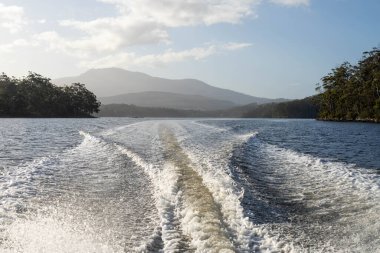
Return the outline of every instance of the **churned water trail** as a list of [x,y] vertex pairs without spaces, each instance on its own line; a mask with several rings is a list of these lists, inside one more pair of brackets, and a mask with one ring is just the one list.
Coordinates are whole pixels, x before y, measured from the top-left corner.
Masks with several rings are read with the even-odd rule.
[[[10,183],[14,184],[17,191],[8,186],[8,190],[13,190],[13,197],[9,194],[1,198],[5,203],[1,218],[7,217],[7,221],[2,218],[1,227],[2,242],[0,246],[0,252],[123,252],[127,248],[133,251],[144,247],[151,239],[157,225],[156,210],[150,191],[150,183],[139,170],[132,169],[134,165],[126,160],[115,147],[89,134],[82,132],[83,140],[79,145],[60,154],[59,158],[42,159],[39,163],[34,161],[27,166],[12,169],[20,173],[7,174]],[[25,192],[25,185],[29,190]],[[139,201],[134,197],[138,196]]]
[[174,135],[166,128],[162,128],[160,134],[165,143],[165,149],[164,158],[175,167],[175,172],[178,176],[177,180],[179,189],[181,191],[182,203],[184,211],[182,221],[184,229],[191,238],[193,245],[202,249],[214,252],[234,252],[232,243],[228,237],[226,224],[225,226],[220,208],[215,202],[211,193],[207,187],[203,183],[201,176],[197,174],[191,166],[191,162],[179,145]]
[[271,230],[281,236],[282,240],[295,243],[296,251],[325,252],[379,252],[380,224],[378,220],[380,216],[380,179],[378,174],[350,164],[326,160],[264,143],[259,140],[254,140],[236,151],[231,161],[236,170],[236,179],[245,185],[246,192],[242,202],[245,207],[247,214],[255,223],[271,226]]
[[0,252],[10,253],[91,252],[117,253],[134,252],[358,252],[380,252],[380,149],[380,131],[376,125],[332,124],[322,122],[295,120],[197,120],[116,119],[78,120],[33,120],[6,120],[0,124]]
[[[185,141],[192,141],[192,135],[184,136],[188,131],[176,122],[159,122],[155,124],[150,123],[149,127],[158,137],[154,145],[155,153],[148,157],[143,155],[153,151],[147,150],[140,154],[132,147],[117,144],[121,152],[127,155],[149,175],[156,188],[157,207],[160,211],[162,234],[162,239],[164,243],[164,250],[179,252],[217,252],[221,251],[230,252],[259,252],[267,250],[275,252],[278,247],[284,247],[279,244],[264,231],[256,227],[245,218],[239,200],[241,194],[229,175],[221,171],[213,175],[207,173],[194,162],[195,157],[190,158],[191,152],[183,149],[181,143]],[[148,135],[144,124],[128,130],[135,133],[144,128],[143,134]],[[230,136],[238,143],[245,140],[239,135]],[[210,168],[216,172],[220,167]],[[160,157],[160,159],[151,159],[154,157]]]

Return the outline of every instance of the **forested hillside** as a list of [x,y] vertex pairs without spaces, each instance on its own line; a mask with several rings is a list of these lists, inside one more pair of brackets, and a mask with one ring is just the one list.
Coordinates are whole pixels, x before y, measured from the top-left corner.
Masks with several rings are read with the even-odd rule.
[[155,117],[199,117],[264,118],[318,118],[322,120],[357,121],[365,121],[380,122],[380,49],[375,47],[372,51],[364,53],[362,59],[355,66],[346,62],[334,69],[327,75],[321,79],[321,83],[316,87],[319,94],[304,99],[278,103],[264,104],[260,105],[255,103],[223,110],[186,110],[157,107],[146,107],[122,104],[114,104],[102,106],[99,114],[100,103],[94,94],[85,88],[84,84],[76,83],[69,86],[58,87],[53,84],[50,79],[31,72],[25,77],[18,79],[4,74],[0,75],[0,117],[84,117],[93,115],[94,113],[98,116]]
[[168,108],[146,107],[137,106],[133,105],[121,104],[112,104],[108,105],[102,105],[99,112],[96,116],[103,117],[215,117],[215,112],[210,112],[195,110],[183,110]]
[[[124,95],[133,93],[154,92],[170,93],[186,95],[197,95],[214,100],[227,101],[236,105],[243,105],[251,103],[263,104],[273,102],[287,101],[283,99],[270,99],[253,96],[226,89],[218,88],[196,79],[170,79],[151,76],[144,73],[130,71],[118,68],[102,68],[100,69],[92,69],[78,76],[73,77],[69,77],[53,80],[53,83],[60,85],[79,82],[86,84],[87,88],[94,92],[100,98],[116,96],[116,99],[108,98],[105,104],[134,104],[134,102],[129,100],[120,101],[120,95]],[[137,106],[156,107],[166,106],[162,104],[150,105],[146,104],[136,104]],[[170,108],[177,109],[182,108],[178,105]],[[213,110],[211,107],[207,110]]]
[[310,97],[300,100],[296,100],[287,102],[266,104],[264,105],[251,104],[226,110],[203,111],[197,110],[182,110],[167,108],[161,108],[143,107],[132,105],[120,104],[102,105],[97,116],[104,117],[205,117],[228,118],[316,118],[318,109],[317,102],[317,97]]
[[287,102],[266,104],[257,106],[249,111],[242,114],[241,116],[245,118],[316,118],[318,111],[318,97],[314,96],[299,100],[295,100]]
[[375,47],[372,51],[363,53],[363,58],[359,61],[357,65],[352,65],[346,62],[338,67],[333,69],[331,73],[322,78],[322,83],[317,86],[317,89],[320,93],[320,107],[319,118],[323,120],[336,120],[359,121],[367,121],[380,122],[380,49]]
[[35,73],[30,72],[27,76],[20,79],[9,77],[4,73],[0,75],[0,117],[88,117],[99,111],[100,104],[94,94],[85,88],[84,84],[76,83],[68,86],[58,87],[51,83],[50,79]]

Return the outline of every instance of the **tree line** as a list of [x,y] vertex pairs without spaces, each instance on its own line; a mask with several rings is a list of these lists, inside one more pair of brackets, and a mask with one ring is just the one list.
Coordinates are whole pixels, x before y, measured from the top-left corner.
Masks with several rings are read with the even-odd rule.
[[332,72],[321,78],[321,84],[318,84],[316,89],[318,94],[307,98],[279,103],[273,103],[260,105],[252,104],[237,107],[225,110],[213,111],[189,111],[173,110],[162,108],[156,109],[117,105],[109,105],[103,107],[101,116],[132,116],[159,117],[163,115],[167,117],[220,117],[243,118],[315,118],[323,120],[350,121],[365,121],[380,122],[380,48],[373,48],[371,51],[363,53],[362,59],[355,65],[345,62],[332,70]]
[[318,110],[318,107],[314,97],[308,97],[308,98],[279,103],[274,103],[259,105],[255,103],[224,110],[207,111],[193,110],[184,110],[168,108],[161,108],[143,107],[134,105],[120,104],[112,104],[102,105],[98,114],[95,115],[102,117],[204,117],[227,118],[316,118]]
[[242,117],[247,118],[305,118],[316,118],[318,113],[318,106],[316,97],[307,97],[307,98],[285,102],[277,103],[272,103],[260,105],[242,114]]
[[44,77],[36,73],[30,72],[27,76],[20,79],[13,77],[9,77],[3,73],[0,76],[0,117],[88,117],[95,113],[99,112],[100,103],[92,92],[86,89],[84,84],[76,83],[61,87],[54,85],[49,78]]
[[169,108],[149,107],[145,107],[128,104],[108,104],[101,106],[100,111],[96,116],[103,117],[217,117],[214,112],[194,110],[189,110]]
[[318,118],[324,120],[369,121],[380,122],[380,48],[373,48],[373,50],[363,53],[362,59],[355,65],[346,62],[335,68],[328,74],[321,79],[322,83],[317,85],[318,94],[312,97],[287,102],[266,104],[262,105],[252,104],[220,111],[193,111],[162,108],[148,108],[129,105],[111,105],[103,106],[99,114],[100,103],[94,94],[85,88],[83,84],[77,83],[67,86],[60,87],[52,84],[50,79],[32,72],[20,79],[9,77],[4,73],[0,75],[0,117],[87,117],[99,112],[98,116],[160,117],[213,117],[280,118]]
[[380,48],[373,48],[373,50],[363,53],[362,59],[355,65],[346,62],[335,68],[327,75],[321,79],[322,83],[317,85],[316,89],[319,93],[318,98],[320,109],[318,118],[325,120],[336,120],[359,121],[371,121],[380,122]]

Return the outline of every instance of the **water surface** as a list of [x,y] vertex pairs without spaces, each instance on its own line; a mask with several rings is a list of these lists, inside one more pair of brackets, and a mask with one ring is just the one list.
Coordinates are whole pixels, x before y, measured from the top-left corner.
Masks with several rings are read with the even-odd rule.
[[102,118],[98,119],[0,119],[0,252],[261,252],[380,252],[380,126],[375,124],[335,123],[307,120],[275,120],[149,119]]

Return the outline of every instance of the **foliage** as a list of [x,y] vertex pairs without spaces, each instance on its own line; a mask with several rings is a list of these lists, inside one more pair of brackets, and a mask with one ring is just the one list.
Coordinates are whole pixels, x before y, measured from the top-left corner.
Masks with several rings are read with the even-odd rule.
[[243,114],[242,117],[249,118],[315,118],[317,114],[318,110],[317,101],[318,97],[308,97],[308,98],[279,103],[273,103],[260,105],[253,109]]
[[184,110],[168,108],[143,107],[134,105],[120,104],[110,104],[108,105],[101,105],[100,112],[96,115],[102,117],[215,117],[213,112],[200,111],[192,110]]
[[4,73],[0,75],[0,117],[82,117],[89,116],[93,113],[98,113],[100,104],[93,93],[87,90],[83,84],[75,83],[69,86],[59,87],[52,84],[50,79],[35,73],[30,72],[27,76],[20,79],[9,77]]
[[105,117],[206,117],[229,118],[243,118],[241,117],[250,118],[315,118],[317,114],[317,106],[315,101],[315,97],[280,103],[274,103],[261,105],[253,104],[237,107],[225,110],[210,111],[183,110],[167,108],[160,108],[142,107],[133,105],[121,104],[116,104],[102,105],[98,116]]
[[363,53],[363,58],[354,66],[346,62],[334,69],[326,76],[322,78],[322,84],[318,84],[316,90],[320,92],[320,107],[319,118],[327,120],[352,120],[373,121],[380,122],[380,49],[375,47],[372,51]]

